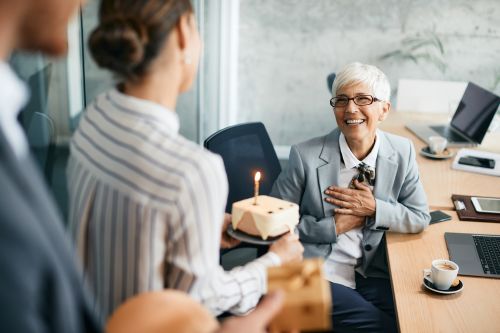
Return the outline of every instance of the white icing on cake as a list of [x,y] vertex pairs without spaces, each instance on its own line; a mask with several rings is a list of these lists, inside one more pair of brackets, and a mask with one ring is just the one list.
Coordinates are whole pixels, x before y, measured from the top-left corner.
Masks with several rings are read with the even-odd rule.
[[257,205],[254,205],[254,197],[233,203],[232,208],[232,224],[234,229],[240,230],[248,234],[261,237],[265,240],[269,237],[277,236],[295,228],[299,221],[299,206],[294,203],[272,197],[263,195],[258,196]]

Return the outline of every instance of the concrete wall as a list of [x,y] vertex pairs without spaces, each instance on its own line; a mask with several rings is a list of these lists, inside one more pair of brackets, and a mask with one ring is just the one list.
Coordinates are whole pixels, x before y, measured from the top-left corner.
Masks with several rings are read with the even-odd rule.
[[389,76],[395,98],[398,78],[471,81],[500,94],[500,0],[467,1],[463,0],[360,0],[356,1],[338,0],[240,0],[239,53],[239,100],[238,121],[264,121],[275,145],[289,145],[327,132],[336,126],[329,103],[330,96],[326,84],[326,74],[337,71],[348,62],[359,61],[377,65]]

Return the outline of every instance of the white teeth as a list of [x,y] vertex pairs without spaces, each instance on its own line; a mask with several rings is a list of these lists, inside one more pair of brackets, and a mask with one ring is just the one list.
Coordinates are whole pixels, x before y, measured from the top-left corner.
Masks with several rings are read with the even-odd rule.
[[362,119],[350,119],[345,121],[347,125],[348,124],[360,124],[364,122],[364,120]]

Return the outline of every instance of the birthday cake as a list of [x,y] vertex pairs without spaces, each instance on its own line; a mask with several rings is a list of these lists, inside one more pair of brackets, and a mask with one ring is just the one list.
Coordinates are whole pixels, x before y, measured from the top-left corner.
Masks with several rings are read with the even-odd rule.
[[257,236],[265,240],[269,237],[275,237],[294,229],[299,221],[299,206],[294,203],[268,196],[262,195],[257,197],[257,204],[254,197],[233,203],[232,208],[232,225],[235,230],[237,229],[250,235]]

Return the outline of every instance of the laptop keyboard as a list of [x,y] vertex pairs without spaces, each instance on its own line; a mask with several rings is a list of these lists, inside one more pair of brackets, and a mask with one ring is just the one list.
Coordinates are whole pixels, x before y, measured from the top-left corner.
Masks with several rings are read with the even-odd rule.
[[430,126],[434,131],[438,133],[442,136],[446,138],[450,142],[467,142],[467,140],[458,134],[456,133],[447,126]]
[[500,274],[500,237],[490,236],[476,235],[472,235],[473,239],[485,274]]

